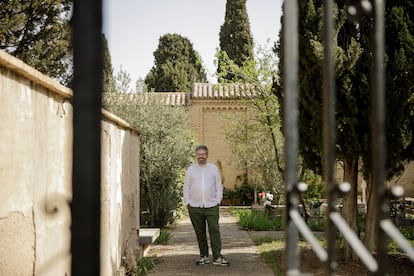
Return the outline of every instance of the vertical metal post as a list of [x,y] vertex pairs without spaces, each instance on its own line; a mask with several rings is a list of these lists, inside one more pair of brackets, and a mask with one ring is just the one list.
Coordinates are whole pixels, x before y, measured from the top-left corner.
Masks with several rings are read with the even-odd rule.
[[101,37],[102,23],[102,7],[101,0],[74,0],[74,6],[73,17],[71,23],[73,30],[74,63],[74,75],[73,86],[74,92],[73,105],[73,200],[71,204],[72,220],[72,237],[71,242],[72,264],[72,275],[100,275],[100,198],[101,160],[100,156],[101,148],[101,102],[102,80],[102,41]]
[[330,214],[336,211],[335,205],[337,198],[337,192],[335,180],[335,164],[336,154],[335,150],[336,140],[335,100],[335,72],[333,54],[333,33],[334,29],[333,10],[333,4],[332,0],[324,0],[324,16],[323,20],[324,26],[323,34],[324,48],[323,75],[323,155],[324,177],[324,181],[328,191],[328,209],[327,230],[328,252],[328,270],[330,275],[334,274],[337,266],[336,259],[336,249],[335,245],[336,237],[336,227],[330,218]]
[[378,228],[378,234],[377,247],[378,255],[377,259],[379,266],[379,274],[384,275],[388,274],[388,270],[387,245],[386,246],[387,237],[380,225],[381,220],[389,218],[389,209],[387,199],[387,191],[385,183],[385,93],[384,45],[385,43],[384,34],[384,0],[374,0],[373,10],[374,12],[374,24],[372,32],[373,46],[373,63],[371,93],[371,106],[372,146],[371,152],[372,158],[372,176],[373,185],[376,189],[377,195],[378,205],[376,209],[376,224]]
[[299,202],[297,184],[297,163],[298,145],[299,141],[298,136],[298,68],[299,61],[298,28],[298,5],[297,0],[284,1],[284,12],[283,21],[284,27],[283,38],[284,42],[283,47],[284,68],[285,72],[284,76],[285,98],[284,106],[286,111],[284,123],[285,143],[285,169],[286,201],[287,205],[286,212],[286,228],[285,232],[286,244],[286,263],[287,275],[299,275],[299,255],[297,250],[298,234],[298,230],[289,215],[290,210],[297,210]]

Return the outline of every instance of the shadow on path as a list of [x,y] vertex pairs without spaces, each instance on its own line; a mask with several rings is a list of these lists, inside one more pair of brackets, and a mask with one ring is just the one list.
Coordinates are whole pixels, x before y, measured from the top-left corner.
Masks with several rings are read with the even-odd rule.
[[154,261],[156,265],[155,270],[148,275],[245,275],[274,275],[270,268],[266,265],[246,231],[240,230],[235,218],[229,214],[226,207],[220,207],[220,228],[222,240],[222,253],[228,260],[232,264],[228,267],[215,266],[212,263],[203,265],[194,264],[199,257],[199,251],[195,235],[189,218],[185,218],[179,221],[176,226],[172,229],[172,237],[167,245],[153,245],[150,254],[151,255],[155,254],[157,256]]

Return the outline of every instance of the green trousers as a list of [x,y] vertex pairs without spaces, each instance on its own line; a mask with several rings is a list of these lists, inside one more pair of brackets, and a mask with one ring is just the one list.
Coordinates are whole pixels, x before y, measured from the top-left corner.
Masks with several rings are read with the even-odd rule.
[[200,256],[209,256],[208,244],[207,240],[206,231],[207,224],[210,238],[210,242],[213,254],[214,260],[221,256],[221,240],[219,228],[219,205],[209,208],[200,208],[188,206],[189,214],[197,239],[199,247],[200,252]]

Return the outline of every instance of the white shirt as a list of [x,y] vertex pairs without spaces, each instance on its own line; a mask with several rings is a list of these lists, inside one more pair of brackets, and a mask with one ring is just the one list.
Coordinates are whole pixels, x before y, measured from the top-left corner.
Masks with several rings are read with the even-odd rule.
[[188,168],[185,179],[184,184],[183,190],[184,198],[185,203],[193,207],[199,207],[208,208],[213,207],[217,205],[221,202],[223,195],[223,188],[219,171],[217,167],[213,164],[208,162],[203,166],[198,165],[200,164],[194,164]]

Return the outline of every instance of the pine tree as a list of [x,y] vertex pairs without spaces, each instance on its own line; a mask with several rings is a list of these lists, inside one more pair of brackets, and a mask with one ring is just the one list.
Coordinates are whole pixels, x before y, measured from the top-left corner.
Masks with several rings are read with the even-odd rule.
[[108,42],[104,34],[102,34],[103,46],[104,61],[103,64],[103,92],[105,93],[109,93],[116,92],[115,85],[115,83],[113,73],[113,69],[112,65],[110,52],[108,46]]
[[145,82],[148,86],[148,90],[153,90],[157,92],[190,92],[194,82],[206,82],[206,76],[200,55],[193,49],[193,46],[190,40],[178,34],[167,34],[160,37],[157,50],[154,52],[155,64],[145,78]]
[[26,1],[10,0],[8,1],[0,1],[0,48],[6,51],[45,74],[59,81],[64,85],[68,85],[72,77],[72,71],[71,34],[68,19],[67,19],[70,8],[71,0],[58,0]]
[[219,77],[219,82],[232,81],[237,81],[237,76],[227,73],[227,71],[223,69],[223,55],[227,55],[228,58],[234,62],[237,66],[242,67],[250,59],[254,59],[253,40],[250,29],[250,25],[246,7],[246,0],[227,0],[226,5],[225,20],[220,29],[219,37],[220,41],[220,52],[218,55],[218,67],[217,72]]

